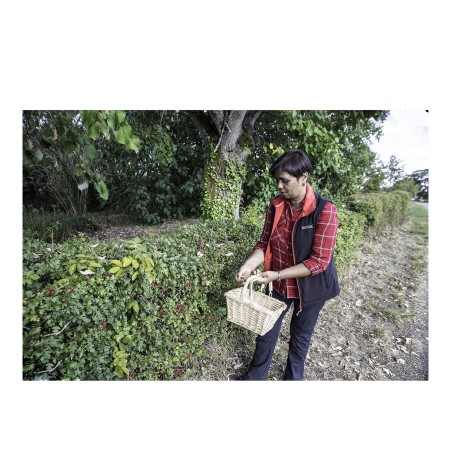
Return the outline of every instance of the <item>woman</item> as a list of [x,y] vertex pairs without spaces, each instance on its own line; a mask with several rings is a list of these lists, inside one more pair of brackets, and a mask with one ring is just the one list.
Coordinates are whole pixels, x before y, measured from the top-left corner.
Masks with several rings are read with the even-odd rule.
[[264,272],[258,272],[262,278],[254,283],[267,284],[273,281],[273,296],[285,303],[288,307],[281,315],[271,330],[265,334],[256,338],[256,348],[248,371],[242,376],[230,375],[228,380],[266,380],[283,319],[293,302],[294,308],[290,326],[289,352],[283,380],[302,380],[304,376],[304,366],[312,334],[319,314],[325,302],[339,294],[339,284],[333,256],[337,233],[338,224],[336,208],[331,201],[316,193],[307,182],[312,169],[308,156],[301,150],[290,150],[275,161],[270,170],[271,176],[275,178],[280,195],[273,200],[266,213],[265,225],[260,240],[255,246],[252,254],[239,269],[235,277],[238,282],[244,283],[260,264],[264,263]]

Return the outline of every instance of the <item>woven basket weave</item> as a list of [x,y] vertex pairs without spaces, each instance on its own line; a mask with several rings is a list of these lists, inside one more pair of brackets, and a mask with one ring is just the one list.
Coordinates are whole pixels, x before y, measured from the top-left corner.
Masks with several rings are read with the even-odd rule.
[[[227,300],[227,320],[238,325],[243,327],[260,335],[264,335],[272,328],[282,312],[287,308],[286,304],[272,297],[272,283],[269,284],[270,296],[253,290],[253,283],[260,276],[250,276],[247,280],[243,288],[232,289],[224,294]],[[247,289],[250,283],[250,290]]]

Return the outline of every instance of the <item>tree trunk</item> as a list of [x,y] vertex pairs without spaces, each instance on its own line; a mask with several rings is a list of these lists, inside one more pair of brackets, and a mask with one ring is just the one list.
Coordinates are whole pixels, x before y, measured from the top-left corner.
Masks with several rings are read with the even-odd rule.
[[240,206],[243,182],[246,170],[245,162],[249,153],[249,148],[255,145],[254,132],[254,124],[262,111],[235,110],[237,111],[209,111],[205,112],[191,111],[187,112],[199,131],[204,142],[209,148],[209,158],[205,170],[205,191],[201,206],[203,217],[217,219],[230,218],[239,219]]

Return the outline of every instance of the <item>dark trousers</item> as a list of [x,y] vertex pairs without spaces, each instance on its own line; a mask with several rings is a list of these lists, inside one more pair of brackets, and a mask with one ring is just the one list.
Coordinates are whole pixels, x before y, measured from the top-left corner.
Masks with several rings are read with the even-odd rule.
[[244,380],[265,380],[269,371],[270,366],[280,331],[283,319],[293,301],[294,303],[294,309],[290,325],[290,337],[288,358],[283,380],[302,380],[304,376],[304,366],[312,335],[320,312],[325,302],[324,301],[311,306],[303,306],[302,312],[299,312],[299,300],[284,298],[273,289],[273,296],[286,304],[287,308],[280,316],[272,329],[265,334],[256,338],[256,348],[249,368],[246,374],[241,378]]

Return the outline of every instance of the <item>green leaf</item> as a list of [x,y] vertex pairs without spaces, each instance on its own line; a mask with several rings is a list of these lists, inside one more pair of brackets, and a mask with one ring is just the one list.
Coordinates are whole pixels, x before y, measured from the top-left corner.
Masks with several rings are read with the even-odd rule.
[[119,377],[120,378],[122,378],[123,374],[123,372],[121,368],[120,367],[116,367],[115,371],[116,373]]
[[115,110],[114,111],[110,111],[107,118],[107,122],[108,126],[114,130],[116,130],[125,119],[126,114],[125,111]]
[[139,272],[137,271],[135,271],[132,276],[132,281],[135,281],[137,277],[139,274]]
[[119,359],[117,365],[122,368],[122,371],[125,366],[126,368],[127,361],[126,359]]
[[118,260],[112,260],[111,263],[119,267],[122,267],[122,262]]
[[137,154],[139,152],[140,146],[140,140],[137,136],[133,135],[130,139],[130,141],[128,147],[130,150],[134,150]]
[[125,351],[126,351],[126,346],[121,342],[119,342],[119,346],[120,350]]
[[79,145],[87,145],[90,143],[90,139],[88,135],[86,134],[77,134],[77,135],[76,139]]
[[77,148],[76,144],[70,141],[66,141],[63,147],[63,153],[68,154],[74,153],[75,152]]
[[81,116],[84,127],[87,129],[96,121],[97,117],[97,111],[95,110],[84,110],[81,112]]
[[134,300],[133,309],[137,314],[139,311],[139,306],[136,300],[135,302]]
[[97,151],[94,145],[90,144],[89,144],[85,146],[84,151],[87,158],[91,159],[91,160],[96,158],[97,156]]
[[83,168],[79,166],[75,166],[74,171],[74,175],[77,176],[81,176],[84,172]]
[[139,262],[133,258],[132,261],[132,265],[134,269],[138,269],[139,265]]
[[72,275],[75,273],[77,266],[78,265],[74,264],[70,266],[69,269],[69,274]]
[[121,144],[128,146],[129,145],[132,132],[132,128],[129,124],[125,124],[118,129],[114,131],[116,141]]
[[126,267],[130,265],[132,263],[132,259],[129,257],[124,257],[122,261],[122,267]]
[[132,336],[130,335],[125,336],[122,340],[122,342],[126,344],[130,342],[131,342],[132,338]]
[[119,126],[125,119],[126,115],[125,111],[121,110],[117,110],[116,112],[117,122]]
[[116,266],[114,267],[111,268],[111,270],[110,268],[108,272],[114,274],[118,272],[120,272],[118,271],[122,269],[121,268]]
[[101,268],[102,266],[102,265],[98,263],[93,261],[89,261],[89,263],[90,267],[94,267]]
[[127,375],[129,375],[129,369],[125,367],[121,367],[122,371]]
[[83,182],[77,185],[80,190],[82,191],[88,188],[89,184],[87,181],[88,180],[84,180]]
[[94,122],[88,129],[88,134],[90,138],[94,140],[98,139],[99,135],[100,135],[101,125],[99,122]]
[[102,179],[101,181],[95,184],[96,189],[103,200],[107,200],[109,197],[109,192],[107,187],[104,181]]

